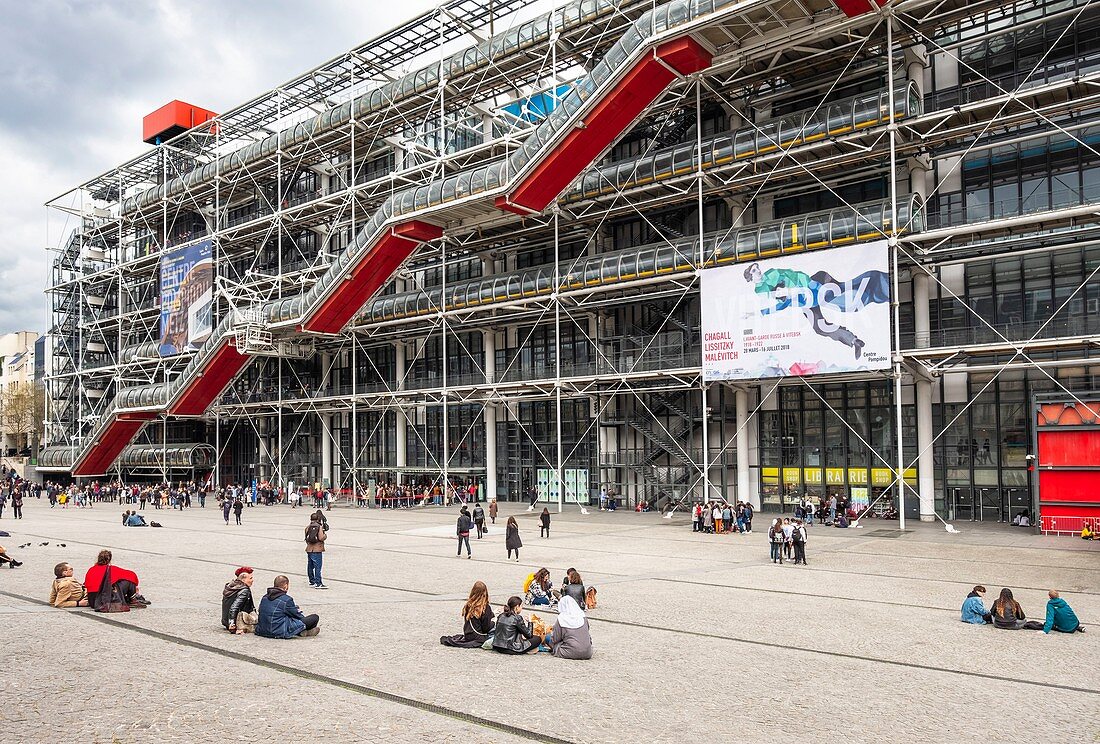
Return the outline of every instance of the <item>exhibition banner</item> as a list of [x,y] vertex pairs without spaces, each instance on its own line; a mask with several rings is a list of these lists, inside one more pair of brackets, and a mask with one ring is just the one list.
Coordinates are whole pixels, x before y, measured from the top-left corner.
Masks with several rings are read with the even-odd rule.
[[175,249],[163,256],[161,260],[160,298],[161,302],[159,351],[161,356],[171,356],[185,351],[197,349],[209,336],[212,330],[213,275],[212,240],[205,240],[196,244]]
[[702,365],[704,381],[737,380],[889,369],[891,361],[890,280],[887,241],[804,253],[704,270],[701,276]]

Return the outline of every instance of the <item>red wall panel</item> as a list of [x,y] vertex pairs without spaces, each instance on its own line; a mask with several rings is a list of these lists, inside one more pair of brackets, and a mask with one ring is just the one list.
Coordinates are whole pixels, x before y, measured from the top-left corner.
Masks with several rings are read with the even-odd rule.
[[1076,466],[1100,466],[1100,430],[1040,430],[1038,439],[1039,445],[1039,457],[1038,462],[1041,467],[1050,465],[1057,466],[1071,465]]

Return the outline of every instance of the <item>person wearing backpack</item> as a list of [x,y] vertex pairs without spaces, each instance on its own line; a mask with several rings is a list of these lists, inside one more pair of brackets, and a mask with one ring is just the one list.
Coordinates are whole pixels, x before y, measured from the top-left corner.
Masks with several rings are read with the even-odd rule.
[[792,537],[794,549],[794,564],[799,564],[806,565],[806,558],[805,547],[807,534],[805,527],[802,522],[796,520],[792,532]]
[[472,558],[469,537],[470,532],[473,526],[473,521],[471,518],[466,506],[462,506],[460,514],[457,523],[458,549],[457,556],[460,557],[463,544],[465,544],[468,559]]
[[326,534],[319,515],[315,513],[311,517],[310,525],[305,529],[305,536],[307,559],[307,574],[311,587],[319,589],[327,589],[322,580],[322,566],[325,547]]
[[771,550],[771,556],[773,563],[783,564],[783,552],[782,548],[785,541],[783,530],[782,520],[777,518],[770,528],[768,533]]

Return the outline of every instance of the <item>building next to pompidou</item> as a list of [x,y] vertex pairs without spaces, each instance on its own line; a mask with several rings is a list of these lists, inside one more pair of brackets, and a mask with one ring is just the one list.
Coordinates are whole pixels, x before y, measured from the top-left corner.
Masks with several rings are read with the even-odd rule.
[[606,487],[627,507],[642,501],[668,509],[715,497],[789,511],[800,498],[836,498],[878,512],[902,505],[908,518],[1006,522],[1025,510],[1051,532],[1075,530],[1098,509],[1100,363],[1093,365],[1100,311],[1100,122],[1100,3],[1083,0],[974,1],[938,0],[577,0],[558,6],[512,0],[452,0],[223,114],[176,102],[146,119],[147,151],[50,202],[52,359],[48,436],[38,467],[57,478],[322,484],[347,491],[381,483],[474,483],[483,497],[587,503]]

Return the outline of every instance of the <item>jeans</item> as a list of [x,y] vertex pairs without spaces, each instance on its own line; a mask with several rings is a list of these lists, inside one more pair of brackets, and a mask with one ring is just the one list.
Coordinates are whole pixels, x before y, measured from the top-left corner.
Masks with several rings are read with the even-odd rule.
[[813,513],[812,512],[806,514],[806,521],[808,525],[812,525],[813,523]]
[[770,544],[771,546],[771,560],[776,561],[782,562],[783,558],[781,549],[782,543],[772,541]]
[[323,559],[323,553],[319,552],[309,552],[307,555],[307,574],[309,582],[311,586],[318,586],[323,583],[321,578]]
[[[316,614],[311,614],[304,617],[305,630],[310,630],[318,626],[319,620],[319,616]],[[321,555],[320,553],[315,555]]]
[[537,596],[532,598],[531,605],[550,605],[551,603],[549,597],[545,596]]
[[464,543],[466,548],[468,555],[471,555],[471,551],[469,539],[469,535],[468,534],[464,535],[458,535],[458,548],[457,555],[461,556],[461,551]]
[[836,512],[836,511],[835,507],[831,507],[829,510],[829,522],[835,522]]

